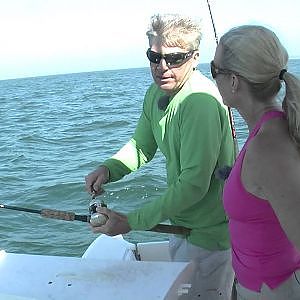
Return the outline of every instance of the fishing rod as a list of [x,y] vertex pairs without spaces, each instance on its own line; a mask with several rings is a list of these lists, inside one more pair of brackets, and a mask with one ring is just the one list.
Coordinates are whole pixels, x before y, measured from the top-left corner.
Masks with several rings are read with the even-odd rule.
[[[228,110],[230,123],[232,136],[234,144],[234,155],[236,159],[238,152],[238,146],[236,132],[234,122],[233,114],[231,108],[228,106],[227,105]],[[209,0],[207,0],[207,3],[209,11],[212,24],[213,27],[216,44],[218,47],[218,38],[214,21],[212,14],[210,5]]]
[[209,0],[207,0],[208,10],[209,8],[210,17],[211,19],[214,32],[216,44],[218,45],[218,37],[217,35],[215,26],[212,14],[210,5]]
[[[78,221],[90,223],[96,225],[102,225],[107,221],[107,217],[101,214],[97,213],[93,213],[90,215],[84,215],[76,214],[73,212],[64,211],[49,209],[34,209],[22,207],[0,204],[0,209],[6,209],[31,213],[38,214],[43,217],[48,218],[57,219],[67,221]],[[187,227],[165,224],[158,224],[150,229],[145,231],[149,231],[161,233],[166,233],[177,234],[186,236],[190,234],[190,229],[186,228]]]

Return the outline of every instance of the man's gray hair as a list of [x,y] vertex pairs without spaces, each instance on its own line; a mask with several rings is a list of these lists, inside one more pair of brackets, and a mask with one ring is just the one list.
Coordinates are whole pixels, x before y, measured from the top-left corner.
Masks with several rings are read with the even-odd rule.
[[151,17],[150,27],[146,34],[148,36],[150,48],[154,41],[168,47],[179,47],[188,50],[198,50],[202,36],[200,22],[190,17],[182,16],[178,14],[156,14]]

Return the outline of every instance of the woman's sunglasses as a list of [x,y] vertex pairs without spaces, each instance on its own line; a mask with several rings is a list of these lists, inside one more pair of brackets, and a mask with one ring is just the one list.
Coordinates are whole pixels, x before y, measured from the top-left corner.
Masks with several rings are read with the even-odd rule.
[[215,66],[214,61],[211,61],[210,65],[210,69],[211,73],[213,79],[216,79],[216,76],[219,74],[230,74],[235,73],[231,71],[226,69],[219,68]]
[[170,66],[174,66],[182,64],[185,60],[191,57],[194,51],[195,50],[190,51],[186,53],[177,52],[175,53],[164,54],[158,53],[153,51],[149,48],[146,53],[148,58],[150,62],[155,64],[159,64],[162,58],[166,61],[166,63],[170,68]]

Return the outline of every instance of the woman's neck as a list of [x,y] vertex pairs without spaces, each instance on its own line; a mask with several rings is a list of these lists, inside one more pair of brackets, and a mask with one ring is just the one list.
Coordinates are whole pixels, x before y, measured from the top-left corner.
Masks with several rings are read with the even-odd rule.
[[248,107],[242,108],[236,108],[244,119],[248,126],[249,131],[251,131],[254,127],[263,114],[269,111],[275,110],[282,111],[282,107],[281,106],[276,100],[272,100],[272,101],[265,103],[260,102],[252,103],[254,105],[249,105]]

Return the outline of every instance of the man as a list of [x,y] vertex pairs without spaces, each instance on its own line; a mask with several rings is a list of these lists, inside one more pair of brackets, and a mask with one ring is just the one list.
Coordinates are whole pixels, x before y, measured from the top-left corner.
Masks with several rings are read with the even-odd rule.
[[100,167],[86,177],[86,187],[89,194],[99,195],[103,192],[102,184],[116,181],[150,161],[158,148],[166,158],[167,179],[168,187],[165,193],[153,201],[126,215],[104,208],[98,208],[98,212],[107,215],[108,221],[102,226],[94,226],[92,231],[112,235],[123,234],[133,230],[147,230],[168,219],[174,225],[180,225],[192,229],[187,237],[175,235],[170,238],[170,256],[175,261],[195,261],[197,266],[189,296],[199,299],[199,294],[204,299],[229,299],[233,280],[227,222],[224,212],[221,197],[224,183],[213,175],[217,169],[233,163],[234,155],[228,112],[213,82],[196,70],[199,58],[199,47],[201,36],[201,30],[198,24],[189,18],[173,15],[156,15],[152,17],[150,28],[147,32],[150,46],[147,53],[154,82],[146,92],[142,112],[132,139],[112,157],[104,162]]

